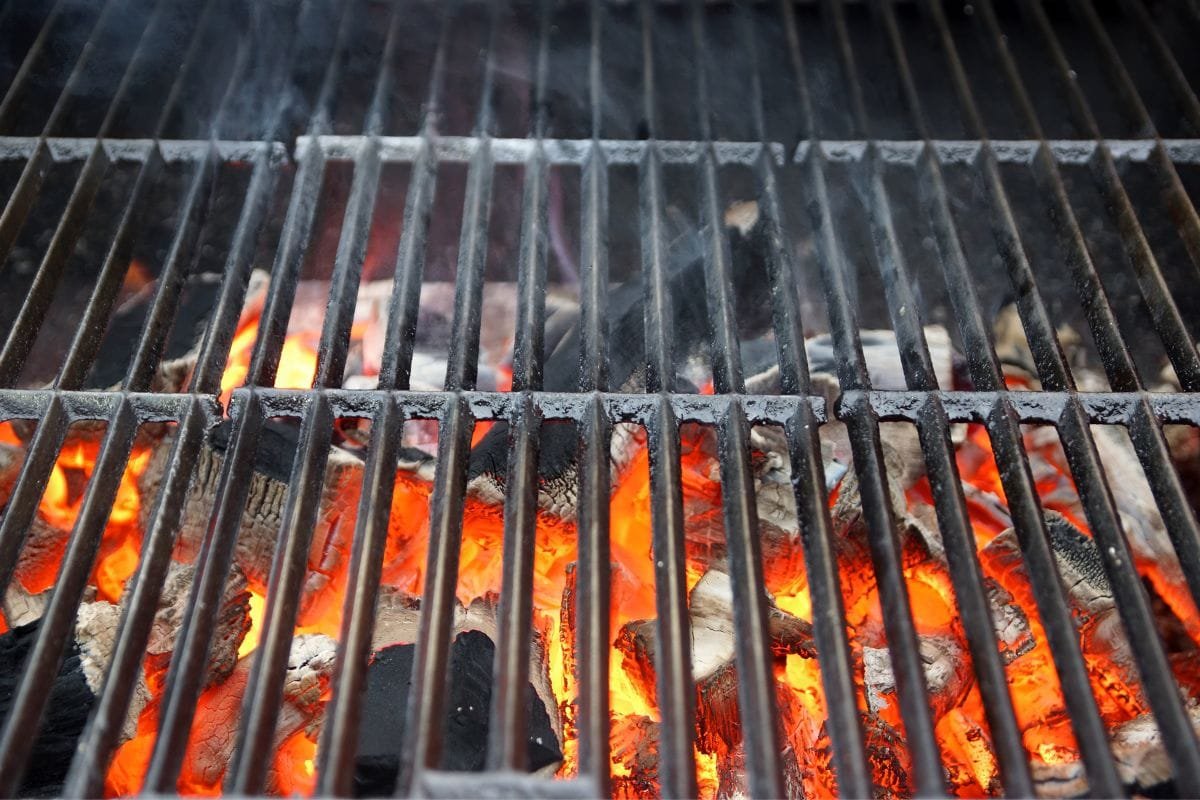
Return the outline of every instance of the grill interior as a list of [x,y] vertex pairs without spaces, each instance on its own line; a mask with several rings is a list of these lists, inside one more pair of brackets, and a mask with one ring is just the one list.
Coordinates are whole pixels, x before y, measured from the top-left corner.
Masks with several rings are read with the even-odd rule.
[[[1092,795],[1120,795],[1140,787],[1121,771],[1044,509],[1049,503],[1029,466],[1029,431],[1052,430],[1064,456],[1168,766],[1152,784],[1165,794],[1200,795],[1196,710],[1130,543],[1118,485],[1097,450],[1100,425],[1124,430],[1177,558],[1188,603],[1200,598],[1200,496],[1171,432],[1200,426],[1200,215],[1200,103],[1196,95],[1200,9],[1187,2],[542,3],[111,1],[8,2],[0,13],[0,292],[0,409],[25,451],[0,518],[0,588],[20,582],[20,561],[74,437],[93,432],[91,478],[79,488],[28,654],[19,660],[0,736],[0,795],[25,791],[83,603],[94,600],[112,518],[148,431],[170,431],[161,483],[140,501],[141,532],[113,602],[126,593],[101,692],[63,759],[57,794],[112,794],[111,774],[190,497],[216,430],[225,438],[144,762],[143,792],[173,794],[180,789],[244,510],[277,426],[293,431],[257,644],[220,789],[247,796],[275,790],[276,737],[323,504],[319,490],[340,454],[331,431],[358,430],[363,461],[335,616],[336,664],[301,791],[354,794],[356,754],[398,474],[416,428],[437,444],[422,543],[420,611],[395,791],[402,794],[638,795],[611,766],[611,548],[612,438],[632,422],[643,431],[648,473],[646,555],[652,561],[658,761],[653,789],[671,797],[720,793],[697,777],[697,713],[689,604],[688,430],[715,434],[723,545],[732,595],[742,787],[754,797],[798,794],[771,656],[770,553],[764,555],[753,431],[782,432],[791,478],[828,746],[826,767],[844,795],[956,792],[922,657],[922,611],[910,596],[904,535],[891,502],[887,426],[914,427],[997,778],[990,789],[1021,797],[1047,791],[1010,690],[958,448],[967,423],[991,451],[1085,781]],[[441,768],[463,560],[480,440],[492,422],[500,487],[495,650],[484,776]],[[575,763],[559,775],[528,774],[530,652],[538,606],[539,488],[550,451],[572,458],[573,665],[566,727]],[[903,788],[883,784],[859,707],[863,665],[847,615],[822,431],[840,423],[849,443],[908,761]],[[743,287],[743,250],[726,214],[752,200],[763,272],[755,294]],[[315,315],[312,365],[304,388],[281,388],[301,310]],[[995,331],[1013,307],[1023,329],[1029,382],[1016,388]],[[366,354],[356,327],[363,287],[381,285],[377,354]],[[869,355],[880,330],[900,383],[879,389]],[[952,375],[940,375],[928,326],[943,326],[955,354]],[[614,323],[631,288],[643,323],[631,342]],[[553,337],[560,298],[579,307],[572,338]],[[350,380],[369,357],[377,366],[368,387]],[[190,352],[188,374],[172,384],[170,365]],[[746,379],[776,368],[771,391]],[[228,378],[241,341],[244,378]],[[824,335],[829,363],[808,363]],[[257,330],[242,325],[256,296]]]

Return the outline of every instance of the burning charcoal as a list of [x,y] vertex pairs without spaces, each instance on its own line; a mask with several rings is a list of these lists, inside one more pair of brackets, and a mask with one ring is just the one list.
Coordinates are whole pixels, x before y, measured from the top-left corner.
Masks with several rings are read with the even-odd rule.
[[[924,675],[934,718],[939,718],[960,703],[971,685],[972,677],[964,649],[955,637],[941,635],[920,635],[919,649],[924,669]],[[896,687],[889,654],[886,648],[863,647],[864,678],[867,706],[871,713],[891,722],[899,724],[899,712],[895,697]]]
[[[231,759],[237,731],[237,722],[250,673],[253,655],[239,660],[233,672],[222,682],[212,686],[203,693],[198,703],[180,776],[180,785],[197,791],[218,789]],[[324,705],[320,698],[328,691],[336,654],[336,641],[319,633],[296,636],[292,643],[284,685],[283,698],[276,726],[272,751],[277,752],[282,744],[297,734],[304,733],[316,741]],[[280,778],[272,768],[268,773],[268,792],[278,793]]]
[[953,708],[937,722],[937,735],[945,753],[947,777],[951,787],[951,792],[960,796],[972,796],[981,793],[991,796],[1001,796],[1003,787],[1000,781],[999,768],[987,728],[961,708]]
[[[344,582],[362,472],[362,460],[336,446],[331,450],[323,486],[298,619],[301,626],[320,618],[337,599]],[[265,596],[273,557],[277,545],[298,432],[294,426],[269,421],[263,432],[256,458],[246,507],[235,551],[235,561],[253,591]],[[179,560],[191,561],[196,559],[207,528],[231,430],[229,422],[217,426],[199,455],[194,481],[184,506],[175,556]],[[156,490],[169,459],[169,447],[159,447],[140,481],[143,492]],[[143,505],[144,514],[152,513],[151,504]]]
[[697,705],[697,747],[699,751],[716,757],[717,793],[719,797],[747,797],[749,792],[745,771],[745,757],[738,699],[738,674],[733,662],[727,662],[706,678],[698,680],[696,687]]
[[[99,696],[102,690],[108,667],[115,644],[117,630],[122,612],[118,607],[106,602],[92,602],[81,605],[76,619],[75,638],[80,654],[81,665],[89,688],[94,695]],[[140,678],[135,686],[128,713],[119,735],[119,741],[125,741],[132,737],[136,731],[138,716],[152,698],[144,678]]]
[[1036,641],[1033,637],[1027,614],[1018,601],[999,582],[987,577],[985,582],[992,619],[1002,659],[1006,665],[1036,647]]
[[614,718],[611,734],[613,762],[623,767],[623,773],[613,774],[613,796],[618,797],[652,797],[658,794],[657,778],[658,756],[659,724],[646,716],[631,714]]
[[654,664],[656,635],[655,628],[655,620],[633,620],[621,628],[613,644],[622,654],[624,670],[644,699],[652,702],[655,696],[655,679]]
[[[1151,715],[1144,714],[1117,726],[1110,732],[1110,745],[1120,778],[1135,796],[1169,797],[1179,794],[1172,783],[1172,772],[1169,758],[1160,733]],[[1039,794],[1045,797],[1061,798],[1082,796],[1087,790],[1086,776],[1081,760],[1055,763],[1034,763],[1033,774]],[[1200,736],[1200,709],[1192,704],[1188,709],[1193,727]]]
[[[27,769],[17,792],[19,796],[40,797],[53,797],[61,794],[64,780],[75,752],[77,742],[95,701],[95,695],[86,678],[79,644],[72,639],[50,692],[45,717],[36,735]],[[0,722],[7,720],[27,659],[40,629],[38,621],[12,629],[0,636]]]
[[577,595],[579,578],[577,562],[570,562],[566,566],[559,610],[558,626],[560,634],[559,643],[562,662],[562,677],[563,685],[553,687],[562,696],[573,696],[576,671],[576,641],[578,620],[577,603]]
[[[235,565],[226,579],[219,612],[209,651],[206,686],[221,682],[233,671],[238,659],[238,651],[251,626],[250,609],[250,592],[246,579]],[[186,614],[188,598],[195,573],[195,565],[172,563],[168,570],[147,645],[147,673],[153,673],[167,668]]]
[[25,590],[33,594],[39,594],[52,587],[67,547],[71,531],[59,527],[46,519],[39,513],[34,515],[29,527],[24,544],[18,558],[14,576]]
[[[693,676],[699,684],[713,676],[724,667],[733,663],[735,654],[735,634],[733,626],[733,600],[731,580],[727,573],[715,568],[709,570],[694,586],[689,597],[689,616],[691,625]],[[635,682],[645,698],[652,701],[654,697],[656,624],[654,620],[640,620],[625,624],[618,634],[615,645],[624,655],[626,671]],[[808,658],[815,656],[810,624],[780,609],[771,600],[768,611],[768,632],[773,653],[778,657],[793,654]]]
[[[1192,599],[1158,508],[1129,437],[1120,426],[1095,425],[1090,429],[1139,573],[1146,577],[1178,618],[1183,621],[1193,641],[1200,643],[1200,615]],[[1040,387],[1031,353],[1015,305],[1001,310],[994,327],[997,351],[1005,365],[1006,373],[1019,384],[1035,390]],[[1072,474],[1064,461],[1053,429],[1035,429],[1025,436],[1033,439],[1030,456],[1040,486],[1043,482],[1036,469],[1040,461],[1050,460],[1055,463],[1045,465],[1045,474],[1059,486],[1053,493],[1041,492],[1044,505],[1076,511],[1082,515],[1081,505],[1073,483],[1065,477]],[[1073,369],[1080,390],[1106,391],[1108,386],[1102,375],[1088,364]],[[1068,354],[1081,353],[1078,334],[1068,328],[1059,328],[1058,336]],[[1163,376],[1165,388],[1178,391],[1177,379],[1169,372]],[[1180,473],[1186,474],[1191,465],[1187,465]]]
[[1104,468],[1116,507],[1139,573],[1145,576],[1179,619],[1183,622],[1194,642],[1200,643],[1200,614],[1195,605],[1163,520],[1130,439],[1122,428],[1105,425],[1092,427],[1097,451]]
[[[150,683],[162,684],[180,632],[195,571],[195,566],[173,563],[169,567],[147,643],[144,667],[134,691],[119,738],[123,743],[136,733],[139,716],[151,700]],[[232,673],[238,663],[238,650],[250,626],[249,592],[244,578],[235,566],[226,582],[221,608],[209,650],[205,687],[221,684]],[[102,601],[83,603],[77,616],[75,632],[87,681],[94,694],[100,694],[115,644],[116,633],[127,597],[120,606]]]
[[1078,621],[1085,659],[1094,670],[1112,701],[1129,712],[1136,713],[1146,708],[1141,696],[1133,653],[1124,632],[1113,594],[1094,541],[1060,515],[1048,512],[1047,519],[1051,542],[1062,579],[1067,588],[1072,609]]
[[[718,569],[710,569],[693,587],[689,600],[689,614],[692,627],[694,669],[697,679],[710,675],[722,664],[731,662],[734,656],[733,605],[732,583],[728,574]],[[768,604],[768,632],[773,653],[778,657],[794,654],[806,657],[815,657],[810,623],[779,609],[769,597]]]
[[[911,762],[908,750],[898,730],[876,715],[860,711],[868,762],[871,772],[875,800],[889,800],[913,797],[909,777]],[[838,796],[832,764],[832,743],[826,726],[822,725],[818,738],[812,747],[796,753],[807,796]]]
[[[375,654],[369,666],[354,778],[356,796],[390,796],[394,790],[401,747],[406,738],[405,726],[415,649],[413,644],[387,646]],[[481,771],[485,764],[491,704],[495,647],[490,637],[477,630],[458,634],[452,646],[449,667],[449,693],[446,699],[447,716],[440,768],[459,771]],[[529,770],[535,772],[559,763],[562,759],[559,740],[550,724],[550,714],[530,685],[527,717]]]
[[[1052,548],[1074,615],[1078,622],[1085,661],[1103,691],[1098,692],[1103,712],[1124,716],[1141,714],[1145,708],[1138,685],[1136,666],[1094,541],[1076,528],[1062,515],[1046,511],[1046,520]],[[1028,607],[1034,607],[1025,567],[1015,533],[1010,529],[995,537],[981,552],[981,564],[989,577]]]

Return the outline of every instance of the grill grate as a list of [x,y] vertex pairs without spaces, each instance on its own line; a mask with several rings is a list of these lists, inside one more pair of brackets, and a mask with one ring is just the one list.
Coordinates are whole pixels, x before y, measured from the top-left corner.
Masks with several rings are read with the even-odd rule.
[[[70,424],[104,419],[107,433],[38,636],[0,739],[0,795],[16,794],[140,424],[177,423],[171,466],[156,502],[106,683],[71,767],[65,794],[99,795],[137,679],[190,481],[208,430],[221,416],[216,400],[253,264],[272,259],[271,281],[245,386],[232,393],[234,427],[162,705],[144,790],[174,794],[264,425],[273,416],[302,420],[267,609],[225,789],[246,796],[263,792],[317,506],[335,419],[372,419],[336,675],[316,767],[319,793],[348,795],[401,429],[408,420],[435,419],[440,429],[426,578],[399,792],[606,795],[609,791],[609,442],[615,422],[636,422],[648,431],[658,642],[656,665],[663,795],[696,796],[695,717],[685,565],[679,427],[684,421],[716,426],[734,604],[739,707],[752,795],[785,795],[749,440],[751,424],[786,429],[838,786],[850,797],[871,794],[818,434],[834,418],[848,425],[917,792],[946,792],[880,442],[880,422],[916,424],[962,621],[1007,794],[1029,796],[1036,791],[999,651],[951,438],[953,422],[986,426],[1092,793],[1123,794],[1021,439],[1023,424],[1056,427],[1097,543],[1180,794],[1200,796],[1200,752],[1095,447],[1092,424],[1127,428],[1195,599],[1200,597],[1200,527],[1168,451],[1163,424],[1200,425],[1200,360],[1186,287],[1200,268],[1200,221],[1193,199],[1200,147],[1194,64],[1152,15],[1163,10],[1194,33],[1200,13],[1137,3],[1022,4],[1020,17],[980,0],[964,8],[927,4],[674,6],[331,3],[138,2],[27,4],[9,0],[0,15],[7,39],[0,118],[7,201],[0,219],[0,253],[13,254],[47,194],[66,193],[0,351],[0,418],[39,421],[0,528],[0,587],[6,587]],[[540,429],[544,420],[569,420],[579,427],[578,572],[579,778],[555,783],[517,774],[523,767]],[[476,422],[506,419],[514,429],[504,505],[504,562],[487,778],[438,771],[469,456]],[[783,395],[747,395],[738,337],[733,261],[721,221],[729,173],[749,178],[769,235],[772,316]],[[566,168],[579,174],[580,381],[577,392],[543,391],[551,174]],[[379,190],[394,165],[409,170],[378,390],[340,389]],[[683,392],[673,320],[667,204],[677,175],[687,174],[702,233],[714,395]],[[298,284],[319,232],[330,165],[351,163],[312,390],[273,389]],[[410,390],[421,283],[431,267],[436,200],[451,170],[465,170],[444,392]],[[152,300],[118,391],[93,391],[87,382],[160,184],[183,174]],[[501,169],[521,167],[512,392],[476,391],[483,292],[502,196]],[[23,389],[41,337],[60,322],[51,315],[106,184],[122,168],[132,175],[78,322],[48,389]],[[618,228],[634,232],[645,284],[646,393],[622,394],[607,375],[606,308]],[[224,277],[186,393],[156,392],[154,377],[195,264],[216,259]],[[895,330],[907,391],[873,390],[860,341],[863,263],[883,289],[881,322]],[[1044,392],[1006,391],[988,322],[995,287],[1014,296]],[[1038,288],[1050,279],[1072,288],[1111,391],[1079,392],[1054,327],[1061,303]],[[919,289],[929,275],[939,276],[973,389],[939,387],[923,333],[930,304]],[[810,384],[803,335],[828,323],[842,392],[832,408]],[[1029,198],[1045,204],[1068,269],[1047,280]],[[1184,391],[1148,392],[1141,363],[1148,347],[1166,354]],[[1152,179],[1181,247],[1166,252],[1135,181]],[[224,176],[240,170],[245,188],[232,215],[214,209]],[[636,210],[614,215],[618,171],[636,171]],[[915,263],[903,227],[919,217],[931,233],[925,264]],[[737,84],[719,73],[714,36],[739,55]],[[866,240],[839,210],[847,193],[862,198]],[[1146,327],[1132,330],[1112,287],[1146,310]],[[1080,206],[1081,178],[1091,178],[1109,219]],[[983,252],[962,211],[970,203],[995,241]],[[883,113],[881,63],[895,79],[897,114]],[[1096,225],[1122,247],[1127,264],[1097,249]],[[515,38],[528,52],[520,80],[508,73]],[[204,231],[215,227],[228,243],[212,257]],[[677,48],[688,70],[665,67],[665,48]],[[896,175],[917,202],[901,209]],[[941,59],[935,88],[925,46]],[[471,123],[458,97],[478,96]],[[479,64],[459,60],[478,43]],[[1013,190],[1016,172],[1035,190]],[[524,80],[528,109],[513,99]]]

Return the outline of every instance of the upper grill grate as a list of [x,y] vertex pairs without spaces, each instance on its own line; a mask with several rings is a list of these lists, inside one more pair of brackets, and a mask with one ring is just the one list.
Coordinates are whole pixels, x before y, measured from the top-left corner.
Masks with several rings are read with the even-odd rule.
[[[232,431],[185,627],[172,664],[145,791],[174,793],[250,478],[267,419],[302,420],[265,624],[226,788],[237,795],[262,792],[317,507],[302,487],[321,481],[335,419],[372,419],[337,686],[362,686],[399,432],[407,420],[437,420],[439,432],[425,593],[400,791],[458,796],[479,790],[478,778],[437,772],[467,472],[475,423],[501,419],[511,424],[497,696],[520,697],[526,684],[538,450],[543,421],[572,420],[580,434],[578,522],[579,779],[553,783],[517,776],[525,725],[520,702],[496,702],[487,779],[492,791],[598,795],[609,792],[609,442],[614,422],[636,422],[648,431],[659,646],[660,773],[663,795],[697,794],[678,426],[699,422],[718,429],[748,783],[754,796],[786,793],[768,638],[749,442],[751,424],[784,426],[791,460],[838,786],[851,797],[871,794],[821,460],[819,427],[838,420],[849,429],[917,791],[946,791],[880,445],[880,422],[916,424],[938,518],[1006,793],[1030,796],[1035,787],[998,652],[950,436],[954,422],[986,426],[1093,794],[1122,794],[1022,442],[1022,425],[1054,426],[1065,450],[1181,794],[1200,795],[1200,750],[1130,552],[1090,425],[1126,427],[1194,595],[1200,600],[1200,525],[1167,448],[1163,425],[1200,426],[1200,219],[1195,204],[1200,155],[1195,8],[1183,3],[957,4],[734,4],[291,2],[8,2],[0,13],[1,250],[10,305],[1,312],[0,417],[39,421],[0,528],[0,587],[6,587],[69,424],[104,419],[108,431],[18,696],[0,734],[0,795],[16,794],[139,424],[175,422],[173,465],[156,501],[106,688],[72,765],[66,794],[100,793],[137,675],[188,487],[209,428],[253,267],[270,267],[270,279],[246,382],[232,394]],[[755,199],[770,240],[771,317],[782,395],[747,394],[732,255],[721,215],[738,195]],[[671,212],[681,207],[701,234],[712,396],[689,390],[671,286]],[[313,252],[329,255],[328,296],[312,389],[273,388],[299,282],[321,271]],[[358,287],[377,262],[394,279],[377,390],[343,389]],[[645,291],[645,393],[627,393],[608,376],[608,288],[638,276]],[[480,390],[476,372],[493,261],[516,288],[512,392]],[[576,272],[580,305],[578,386],[546,391],[546,288]],[[443,391],[417,391],[411,380],[422,280],[454,281]],[[196,275],[219,276],[193,376],[181,392],[155,384]],[[152,294],[117,382],[95,382],[133,258],[153,265]],[[361,698],[335,690],[316,769],[321,793],[348,793]],[[990,332],[1002,298],[1015,298],[1043,392],[1007,391]],[[864,328],[893,329],[908,390],[874,389],[860,342]],[[922,326],[941,322],[965,357],[965,389],[938,385]],[[814,331],[831,334],[841,392],[833,405],[811,385],[803,338]],[[1057,332],[1065,320],[1084,336],[1108,390],[1081,392]],[[565,250],[556,247],[549,208],[555,190],[575,197]],[[1168,362],[1182,390],[1149,391]],[[399,233],[379,246],[373,233],[389,222]]]

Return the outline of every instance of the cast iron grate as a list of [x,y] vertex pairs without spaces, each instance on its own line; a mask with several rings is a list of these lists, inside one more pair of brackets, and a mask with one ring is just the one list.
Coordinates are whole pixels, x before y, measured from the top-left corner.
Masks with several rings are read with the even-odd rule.
[[[172,466],[160,490],[104,690],[72,763],[65,794],[98,794],[133,690],[189,482],[208,429],[221,418],[216,398],[252,266],[265,252],[272,276],[246,383],[233,394],[231,440],[164,700],[144,790],[174,793],[260,436],[270,417],[302,420],[266,618],[225,789],[247,795],[262,792],[317,505],[309,487],[323,474],[335,418],[373,420],[334,693],[316,766],[320,793],[348,793],[374,606],[401,425],[412,419],[437,420],[439,443],[420,634],[399,791],[458,796],[479,791],[593,796],[609,792],[608,442],[614,422],[637,422],[648,431],[659,646],[656,660],[663,795],[697,794],[678,425],[692,421],[716,426],[736,621],[740,711],[751,794],[780,797],[784,790],[748,438],[751,424],[780,424],[787,431],[836,776],[848,796],[872,793],[858,713],[817,431],[834,416],[849,427],[916,786],[922,794],[945,791],[880,445],[880,421],[908,421],[918,428],[956,593],[1007,794],[1035,791],[995,639],[949,432],[956,421],[984,424],[994,450],[1092,793],[1122,794],[1023,448],[1022,424],[1056,427],[1119,606],[1180,795],[1200,795],[1200,748],[1164,652],[1093,441],[1092,424],[1127,427],[1195,598],[1200,598],[1200,527],[1167,450],[1163,424],[1200,425],[1200,363],[1192,305],[1200,255],[1200,219],[1193,200],[1200,146],[1194,58],[1175,38],[1200,27],[1194,6],[1023,2],[1019,15],[988,3],[752,4],[512,4],[140,2],[26,4],[10,0],[0,12],[6,89],[0,110],[6,203],[0,219],[0,253],[12,254],[46,194],[65,185],[62,207],[10,312],[0,363],[0,417],[38,422],[0,528],[0,585],[5,587],[70,423],[107,421],[94,473],[0,742],[0,794],[16,794],[140,424],[176,422]],[[551,783],[522,775],[539,432],[547,420],[571,420],[579,429],[578,572],[579,778]],[[513,432],[504,505],[505,559],[487,775],[437,772],[471,430],[479,420],[508,420]],[[772,311],[782,395],[746,394],[729,242],[720,233],[729,171],[747,178],[768,232]],[[542,391],[550,175],[572,169],[579,179],[580,380],[576,391]],[[381,176],[395,164],[408,172],[378,389],[340,389]],[[410,391],[414,333],[439,180],[451,168],[465,170],[444,392]],[[714,395],[684,392],[673,320],[666,200],[678,175],[689,176],[703,252]],[[316,237],[328,171],[351,164],[312,390],[273,389],[296,287]],[[159,183],[176,175],[179,203],[158,251],[158,282],[118,390],[93,391],[87,381]],[[1078,392],[1042,291],[1014,171],[1030,179],[1066,252],[1067,278],[1111,390]],[[515,207],[517,312],[511,392],[476,391],[483,290],[492,216],[505,213]],[[645,393],[623,395],[608,381],[605,333],[612,227],[634,232],[645,289]],[[130,177],[73,333],[46,389],[22,389],[53,309],[103,189],[120,169]],[[919,274],[895,221],[921,216],[972,389],[939,387],[924,339]],[[152,385],[189,277],[206,258],[222,279],[187,391],[162,394]],[[908,390],[873,390],[860,345],[859,261],[878,272],[884,326],[894,329]],[[991,339],[992,302],[979,283],[1014,295],[1044,392],[1008,392]],[[810,385],[801,314],[815,304],[835,344],[841,395],[831,408]],[[1140,358],[1148,347],[1169,357],[1182,392],[1148,392]],[[995,241],[984,251],[963,229],[964,174]],[[858,241],[836,209],[848,189],[863,197],[868,242]],[[1151,230],[1137,185],[1154,184],[1176,243]],[[612,205],[610,179],[619,169],[636,173],[636,208]],[[1077,209],[1079,176],[1091,177],[1107,217]],[[238,208],[224,215],[214,201],[226,175],[240,175]],[[496,175],[508,165],[522,167],[520,188],[503,198]],[[1106,297],[1105,270],[1126,275],[1121,304]],[[1097,252],[1092,226],[1101,226],[1124,253]],[[898,173],[917,205],[902,209],[892,200]],[[525,50],[521,77],[497,53]],[[215,226],[225,242],[214,255],[203,231]],[[1125,296],[1145,314],[1128,318]]]

